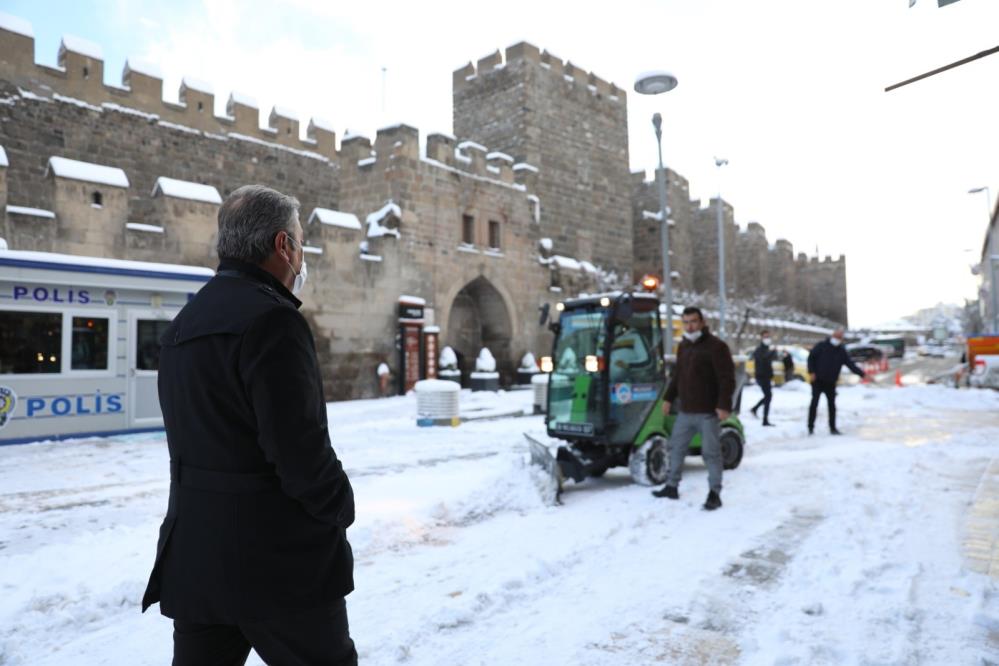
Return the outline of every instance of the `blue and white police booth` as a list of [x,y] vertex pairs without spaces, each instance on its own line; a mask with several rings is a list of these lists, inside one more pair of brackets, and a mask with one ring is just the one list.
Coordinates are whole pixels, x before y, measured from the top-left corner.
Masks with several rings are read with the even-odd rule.
[[51,439],[61,439],[157,430],[163,427],[157,392],[160,335],[188,300],[214,275],[214,270],[198,267],[24,251],[0,250],[0,445]]

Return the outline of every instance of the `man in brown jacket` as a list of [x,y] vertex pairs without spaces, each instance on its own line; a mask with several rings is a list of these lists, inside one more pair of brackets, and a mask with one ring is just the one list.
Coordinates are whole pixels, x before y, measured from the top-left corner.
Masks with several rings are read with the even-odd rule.
[[666,484],[662,489],[654,492],[654,496],[678,499],[678,487],[690,442],[697,432],[701,432],[702,456],[708,469],[709,492],[703,508],[707,510],[714,510],[721,507],[722,472],[723,468],[720,439],[720,423],[730,416],[735,388],[735,373],[731,353],[726,343],[710,333],[704,322],[702,312],[696,306],[683,309],[684,340],[679,344],[676,368],[664,397],[663,410],[666,415],[670,414],[671,404],[679,398],[679,414],[673,426],[669,440],[670,468]]

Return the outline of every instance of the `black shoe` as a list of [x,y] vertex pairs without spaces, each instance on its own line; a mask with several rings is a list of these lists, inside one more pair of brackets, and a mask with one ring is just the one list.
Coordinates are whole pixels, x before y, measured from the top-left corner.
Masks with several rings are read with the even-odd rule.
[[764,426],[773,427],[776,425],[766,420],[761,424]]
[[810,436],[814,434],[814,428],[813,426],[809,426],[808,429],[808,435],[810,435]]
[[834,427],[830,429],[830,434],[833,435],[842,435],[842,434],[839,430]]
[[754,418],[758,418],[758,414],[757,413],[758,407],[755,407],[750,410]]
[[663,498],[663,497],[675,500],[679,499],[678,492],[678,488],[675,486],[666,485],[661,489],[652,493],[656,497]]
[[709,492],[703,507],[704,510],[711,511],[718,509],[722,506],[722,502],[718,493],[713,490]]

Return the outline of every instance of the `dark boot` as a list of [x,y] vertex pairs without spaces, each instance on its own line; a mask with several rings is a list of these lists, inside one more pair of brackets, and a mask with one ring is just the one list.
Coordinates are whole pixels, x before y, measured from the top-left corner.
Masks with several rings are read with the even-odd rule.
[[810,436],[814,434],[814,427],[813,425],[809,425],[808,428],[808,433]]
[[776,426],[768,420],[764,420],[762,424],[764,426]]
[[678,495],[678,488],[675,486],[666,485],[661,489],[653,492],[652,494],[656,497],[663,498],[667,498],[677,500],[679,496]]
[[833,435],[842,435],[842,433],[836,428],[831,426],[830,430],[830,434]]
[[709,492],[703,507],[704,510],[711,511],[718,509],[722,506],[722,502],[718,493],[713,490]]
[[758,403],[757,405],[752,408],[751,408],[750,412],[752,413],[753,417],[758,418],[758,416],[757,409],[758,411],[760,405]]

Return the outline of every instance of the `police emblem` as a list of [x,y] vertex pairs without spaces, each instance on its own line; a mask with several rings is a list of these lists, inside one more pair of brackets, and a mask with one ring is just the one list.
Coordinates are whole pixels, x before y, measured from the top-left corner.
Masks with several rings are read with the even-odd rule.
[[12,416],[17,401],[17,397],[12,388],[4,386],[0,386],[0,428],[4,427]]

